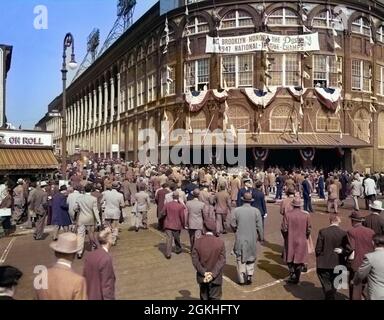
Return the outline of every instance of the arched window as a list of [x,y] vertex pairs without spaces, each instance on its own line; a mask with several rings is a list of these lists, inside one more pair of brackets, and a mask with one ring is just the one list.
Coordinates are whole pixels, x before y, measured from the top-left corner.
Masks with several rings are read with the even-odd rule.
[[384,42],[384,25],[380,25],[382,26],[378,27],[377,32],[377,40],[381,42]]
[[327,28],[333,28],[337,30],[342,30],[342,21],[340,17],[334,17],[330,11],[326,10],[321,12],[313,18],[313,20],[312,24],[314,27]]
[[141,46],[140,46],[137,52],[137,61],[139,61],[143,60],[145,56],[144,53],[144,48]]
[[183,35],[185,37],[188,35],[192,35],[196,34],[205,33],[209,32],[209,25],[205,18],[200,16],[197,16],[190,19],[185,27]]
[[317,113],[316,118],[316,131],[323,132],[339,132],[340,130],[340,121],[338,117],[338,116],[334,114],[336,113],[326,112],[321,108],[320,108]]
[[150,41],[149,39],[148,47],[147,51],[148,55],[156,51],[156,45],[155,38],[153,37],[151,37]]
[[230,106],[228,112],[228,116],[230,124],[233,124],[236,129],[243,129],[249,131],[250,129],[250,115],[248,111],[248,110],[241,106],[233,105],[235,106]]
[[368,19],[363,17],[360,17],[353,22],[352,25],[351,31],[354,33],[361,34],[369,36],[371,35],[371,30],[370,23]]
[[384,112],[380,112],[378,116],[378,147],[380,148],[384,148],[384,133],[383,135],[384,129]]
[[253,27],[254,25],[251,15],[247,12],[243,10],[234,10],[229,12],[225,15],[221,21],[220,25],[220,29],[227,29],[245,27]]
[[205,113],[202,111],[201,111],[196,115],[191,115],[191,128],[194,130],[205,130],[207,129],[207,125]]
[[155,120],[153,116],[152,115],[149,119],[148,126],[149,129],[155,129]]
[[371,117],[368,111],[364,108],[360,108],[356,113],[354,117],[354,136],[360,139],[369,143],[370,139],[370,127]]
[[295,111],[293,110],[291,106],[285,105],[281,105],[274,108],[271,113],[270,120],[270,130],[273,131],[291,131],[292,127],[292,125],[297,123],[297,115]]
[[283,9],[278,9],[274,11],[268,16],[267,23],[270,26],[276,25],[279,26],[283,25],[288,26],[292,25],[296,26],[299,25],[299,20],[297,15],[293,10],[286,8],[281,8]]

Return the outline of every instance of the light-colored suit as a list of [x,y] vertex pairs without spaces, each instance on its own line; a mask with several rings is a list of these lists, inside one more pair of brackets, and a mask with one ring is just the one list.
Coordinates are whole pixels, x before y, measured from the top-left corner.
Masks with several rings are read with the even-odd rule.
[[366,254],[362,264],[359,268],[354,282],[358,282],[364,279],[368,279],[368,300],[384,300],[384,247],[379,247],[373,252]]
[[86,231],[88,231],[88,236],[92,246],[97,248],[97,243],[94,236],[95,227],[95,223],[101,224],[98,207],[97,198],[93,196],[89,193],[79,195],[76,202],[77,210],[79,210],[79,214],[77,220],[77,232],[78,236],[79,248],[78,254],[82,256],[84,249],[84,243],[85,239]]
[[150,207],[150,198],[148,194],[144,191],[139,191],[141,192],[136,193],[134,197],[135,199],[135,206],[133,210],[135,214],[135,219],[134,223],[137,230],[140,226],[141,226],[146,229],[147,227],[147,212],[149,211]]
[[70,267],[60,263],[58,263],[53,267],[48,270],[47,282],[48,288],[46,289],[40,289],[36,290],[37,300],[87,300],[86,282],[84,277],[81,276],[74,272]]
[[200,201],[196,198],[192,199],[194,200],[187,201],[186,205],[188,212],[188,218],[187,222],[189,230],[191,249],[192,250],[194,245],[195,239],[199,237],[200,236],[203,229],[203,216],[205,205],[204,203]]
[[77,200],[81,194],[80,193],[79,191],[75,190],[75,191],[69,194],[67,199],[67,203],[69,208],[69,213],[72,220],[73,221],[74,221],[76,205]]
[[105,219],[108,219],[119,220],[120,216],[121,208],[124,207],[125,203],[124,202],[124,198],[123,194],[119,193],[117,190],[113,189],[113,190],[104,191],[102,194],[103,196],[101,202],[102,203],[106,202],[105,203],[105,210],[104,208]]

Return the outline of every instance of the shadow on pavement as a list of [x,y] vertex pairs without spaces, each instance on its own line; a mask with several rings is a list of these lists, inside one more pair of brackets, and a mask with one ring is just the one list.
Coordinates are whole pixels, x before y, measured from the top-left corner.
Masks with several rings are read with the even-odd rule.
[[180,297],[176,297],[175,300],[199,300],[201,299],[197,298],[191,296],[191,292],[188,290],[180,290],[179,292],[181,296]]
[[231,265],[227,264],[224,267],[223,271],[223,275],[225,275],[227,277],[232,281],[236,283],[238,283],[237,269],[235,265]]
[[[324,296],[323,291],[321,287],[316,287],[313,283],[305,281],[303,281],[296,285],[287,283],[283,286],[286,291],[289,292],[295,297],[301,300],[324,300]],[[348,300],[347,296],[338,292],[336,294],[336,300]]]
[[273,251],[279,253],[280,255],[283,250],[283,246],[281,245],[276,244],[268,242],[269,241],[264,241],[264,242],[263,246],[272,250]]
[[271,275],[274,279],[279,280],[288,276],[289,272],[287,268],[277,264],[272,264],[270,261],[262,259],[263,260],[258,260],[258,265],[257,265],[259,269],[265,271]]

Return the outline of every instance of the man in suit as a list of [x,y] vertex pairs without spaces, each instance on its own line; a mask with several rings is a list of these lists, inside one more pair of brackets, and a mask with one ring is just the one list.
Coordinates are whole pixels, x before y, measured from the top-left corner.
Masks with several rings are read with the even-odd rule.
[[144,230],[148,229],[147,222],[148,211],[150,210],[150,198],[148,194],[145,190],[146,189],[145,185],[141,184],[139,187],[139,191],[135,196],[135,206],[136,214],[135,212],[136,218],[135,227],[136,232],[138,232],[141,225]]
[[263,193],[262,189],[263,185],[261,181],[257,181],[255,185],[257,187],[256,188],[253,193],[254,201],[252,204],[252,206],[256,208],[260,211],[262,219],[263,227],[264,230],[264,221],[268,214],[267,213],[267,209],[266,204],[264,191]]
[[104,217],[106,225],[111,228],[112,232],[113,245],[116,245],[118,234],[118,226],[120,217],[122,213],[121,209],[122,210],[125,205],[124,198],[123,194],[118,192],[119,187],[119,183],[113,181],[112,186],[112,190],[107,190],[102,193],[101,203],[104,204]]
[[368,253],[365,255],[364,259],[355,276],[354,283],[356,285],[367,279],[368,281],[368,300],[384,300],[384,235],[377,234],[373,237],[373,241],[375,249],[374,252]]
[[275,199],[282,199],[282,195],[284,184],[284,177],[282,175],[278,174],[276,174],[276,195]]
[[238,194],[241,187],[241,182],[236,173],[235,175],[234,173],[233,178],[230,182],[230,188],[232,205],[234,208],[237,204]]
[[305,211],[301,210],[302,202],[299,195],[292,200],[292,205],[294,209],[286,213],[283,217],[282,228],[282,232],[287,241],[287,250],[285,259],[287,263],[290,272],[290,276],[288,280],[288,283],[299,284],[301,272],[304,265],[307,261],[308,247],[307,239],[309,238],[311,230],[311,225],[308,213]]
[[330,215],[330,226],[319,231],[315,250],[316,256],[316,260],[317,274],[321,283],[325,297],[325,300],[335,300],[335,295],[337,290],[334,286],[334,280],[337,275],[334,270],[336,266],[343,265],[346,263],[343,255],[341,255],[343,246],[345,246],[347,233],[339,227],[341,220],[337,215]]
[[365,217],[365,220],[362,225],[371,229],[376,233],[374,234],[384,234],[384,218],[381,214],[384,209],[383,209],[382,205],[382,201],[376,200],[373,202],[374,203],[369,205],[371,212],[372,213]]
[[173,240],[175,241],[176,251],[175,249],[176,254],[181,254],[182,250],[180,239],[180,235],[181,231],[184,227],[185,223],[184,219],[185,219],[184,211],[185,207],[179,201],[179,193],[175,190],[172,195],[173,201],[166,203],[163,210],[165,218],[164,219],[164,224],[165,232],[167,237],[166,246],[166,251],[165,255],[167,259],[171,258]]
[[56,241],[60,229],[63,228],[64,232],[69,232],[69,227],[72,223],[68,210],[67,199],[67,186],[63,184],[60,188],[60,192],[55,194],[52,199],[52,223],[55,227],[53,235],[53,240]]
[[197,183],[196,184],[197,180],[196,178],[192,178],[192,179],[184,188],[184,192],[186,193],[187,197],[187,201],[192,200],[193,198],[193,192],[194,190],[199,188],[199,187]]
[[162,215],[165,199],[166,194],[170,193],[169,187],[168,183],[163,183],[161,189],[156,190],[155,195],[155,200],[157,207],[158,228],[158,230],[163,231],[164,226],[163,225],[164,221]]
[[0,266],[0,300],[14,300],[14,297],[13,299],[15,293],[16,287],[20,278],[22,277],[23,273],[18,269],[12,266]]
[[226,228],[227,230],[227,216],[230,214],[231,210],[231,199],[230,195],[226,190],[226,185],[224,184],[219,184],[218,189],[219,187],[219,192],[216,193],[215,198],[216,206],[215,210],[216,212],[217,232],[225,234],[227,233]]
[[94,235],[95,229],[95,225],[100,227],[101,223],[98,207],[97,199],[91,195],[92,189],[93,188],[91,184],[87,184],[85,187],[85,194],[80,195],[77,200],[77,207],[76,211],[78,212],[77,223],[77,232],[79,241],[79,245],[78,258],[81,259],[83,255],[84,249],[84,245],[85,237],[86,233],[87,233],[93,249],[97,249],[97,243]]
[[48,206],[48,196],[45,188],[49,185],[44,181],[42,181],[33,194],[30,199],[30,208],[36,215],[36,219],[34,237],[35,240],[42,240],[45,225],[46,221]]
[[96,250],[86,255],[84,265],[84,269],[83,274],[86,280],[88,300],[115,300],[115,282],[116,280],[111,256],[109,252],[113,244],[113,234],[110,228],[106,228],[99,233],[98,240],[100,247]]
[[371,178],[369,174],[366,174],[364,179],[363,182],[363,187],[365,199],[366,210],[369,210],[369,204],[373,203],[374,200],[376,200],[376,185],[375,181]]
[[207,231],[203,236],[196,240],[195,245],[192,251],[192,262],[197,272],[196,275],[197,282],[200,287],[200,296],[201,300],[220,300],[222,295],[222,275],[226,260],[226,255],[224,242],[221,238],[217,237],[212,233],[216,231],[216,225],[215,221],[211,219],[207,219],[204,223],[204,226]]
[[235,209],[233,213],[233,217],[231,222],[231,226],[236,234],[235,237],[234,252],[236,256],[238,277],[240,285],[250,285],[252,282],[252,277],[254,273],[254,266],[257,256],[257,240],[264,242],[264,236],[261,213],[258,209],[251,206],[253,201],[251,192],[245,192],[242,200],[243,205]]
[[84,278],[73,271],[72,266],[73,260],[75,259],[75,255],[78,250],[78,240],[76,235],[72,233],[64,233],[59,235],[58,240],[50,244],[50,247],[54,250],[57,261],[55,265],[47,271],[47,282],[43,281],[41,286],[35,287],[37,298],[39,300],[87,300],[86,282]]
[[311,213],[313,212],[311,199],[312,189],[311,184],[309,180],[309,175],[305,175],[305,178],[303,182],[302,183],[303,196],[304,202],[304,211],[310,212]]
[[324,189],[325,187],[324,175],[323,171],[320,171],[320,174],[317,182],[318,188],[319,198],[321,199],[325,199]]
[[353,281],[355,274],[362,263],[365,255],[373,251],[374,250],[372,240],[374,233],[372,229],[365,227],[362,224],[364,220],[363,216],[358,212],[353,212],[350,216],[352,228],[347,231],[347,239],[348,239],[345,250],[345,254],[350,257],[348,257],[347,265],[349,272],[349,281],[350,285],[349,290],[350,300],[361,300],[362,293],[364,289],[363,283],[354,284]]
[[188,216],[187,223],[186,227],[188,228],[190,239],[191,253],[194,245],[195,239],[201,235],[203,228],[203,216],[205,205],[203,202],[199,201],[200,190],[196,188],[193,192],[194,199],[187,201],[186,205],[188,212]]
[[74,186],[76,187],[71,187],[73,188],[73,192],[69,193],[67,200],[68,207],[68,211],[71,219],[73,223],[73,225],[71,228],[73,231],[75,228],[75,223],[77,216],[76,218],[76,213],[75,211],[77,207],[77,200],[80,195],[80,186]]
[[244,180],[244,187],[242,188],[238,191],[237,202],[237,207],[241,207],[244,204],[243,197],[245,193],[251,193],[253,201],[251,205],[255,207],[255,202],[254,204],[255,198],[255,190],[253,189],[253,185],[251,179],[247,178],[245,179]]

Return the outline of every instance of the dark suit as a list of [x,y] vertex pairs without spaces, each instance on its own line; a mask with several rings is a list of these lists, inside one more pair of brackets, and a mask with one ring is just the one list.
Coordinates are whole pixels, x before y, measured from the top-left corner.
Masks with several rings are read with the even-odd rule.
[[[225,248],[224,241],[220,238],[213,235],[205,235],[196,240],[192,253],[192,262],[197,272],[196,275],[197,282],[200,286],[200,298],[203,300],[220,300],[222,293],[222,275],[226,260],[225,253]],[[213,279],[210,283],[203,283],[205,272],[211,272]]]
[[333,284],[335,277],[339,274],[334,272],[336,266],[345,264],[345,260],[343,255],[340,255],[334,252],[334,248],[342,248],[345,246],[346,242],[347,233],[339,227],[335,225],[332,225],[319,231],[317,242],[315,250],[316,256],[317,274],[322,285],[326,300],[335,300],[335,296],[336,290]]
[[276,185],[277,189],[276,194],[276,199],[282,199],[282,194],[284,183],[284,179],[283,177],[279,175],[276,179]]
[[191,182],[189,183],[188,183],[185,187],[183,191],[186,193],[187,197],[187,199],[188,201],[193,199],[193,193],[192,195],[193,190],[197,189],[200,187],[196,184]]
[[306,178],[302,183],[303,191],[304,207],[304,211],[313,212],[311,200],[311,187],[309,181],[308,182]]
[[[372,252],[374,250],[373,246],[372,239],[375,233],[372,229],[365,227],[361,224],[358,224],[353,227],[347,232],[347,237],[346,254],[349,255],[354,251],[354,259],[348,263],[349,275],[351,280],[354,278],[355,274],[362,263],[364,258],[365,254]],[[364,288],[362,284],[354,285],[350,283],[350,300],[361,300],[361,295]]]
[[248,189],[244,187],[239,190],[237,200],[237,207],[241,207],[244,203],[243,199],[244,194],[248,192],[252,194],[252,199],[254,199],[254,201],[250,204],[254,207],[256,207],[255,200],[256,195],[255,194],[255,189],[251,188],[248,188]]
[[115,300],[115,275],[113,266],[112,262],[112,258],[109,253],[102,248],[96,250],[87,254],[85,258],[84,269],[84,276],[86,280],[87,294],[89,300]]
[[376,233],[374,234],[384,234],[384,218],[379,214],[371,213],[371,214],[365,217],[365,221],[363,222],[363,226],[364,226],[371,229]]
[[185,207],[177,201],[171,201],[173,202],[166,203],[164,207],[164,216],[165,214],[164,222],[164,226],[165,232],[167,236],[166,247],[166,256],[169,257],[171,256],[173,239],[175,240],[176,254],[181,253],[182,249],[180,239],[180,232],[184,227],[185,223],[184,219],[186,218],[184,213]]

